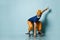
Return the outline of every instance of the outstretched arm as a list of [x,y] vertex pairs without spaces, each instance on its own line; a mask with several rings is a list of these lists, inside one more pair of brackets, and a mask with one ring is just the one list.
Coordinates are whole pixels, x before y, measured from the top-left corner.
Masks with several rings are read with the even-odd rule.
[[34,21],[34,38],[36,35],[36,23]]
[[47,8],[43,10],[42,13],[46,11],[47,10],[49,9]]

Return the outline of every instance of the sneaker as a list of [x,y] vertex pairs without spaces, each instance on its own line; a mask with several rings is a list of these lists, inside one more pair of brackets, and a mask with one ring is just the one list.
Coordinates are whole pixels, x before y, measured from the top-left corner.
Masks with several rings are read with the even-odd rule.
[[39,31],[38,34],[41,34]]
[[31,34],[29,32],[25,34]]
[[38,34],[43,35],[43,33],[42,32],[38,32]]

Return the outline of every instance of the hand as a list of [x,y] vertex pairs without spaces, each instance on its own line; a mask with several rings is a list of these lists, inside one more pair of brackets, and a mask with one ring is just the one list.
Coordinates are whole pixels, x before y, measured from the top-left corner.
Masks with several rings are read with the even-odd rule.
[[44,9],[46,10],[50,9],[48,8]]

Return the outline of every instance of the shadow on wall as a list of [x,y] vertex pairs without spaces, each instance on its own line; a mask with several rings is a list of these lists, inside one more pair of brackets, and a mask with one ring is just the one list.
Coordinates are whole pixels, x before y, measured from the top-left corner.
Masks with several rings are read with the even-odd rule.
[[47,19],[49,12],[50,14],[52,10],[50,8],[49,10],[45,15],[43,22],[42,20],[42,24],[43,28],[42,26],[42,31],[44,34],[45,35],[47,27],[48,27],[49,23],[48,24],[48,19]]

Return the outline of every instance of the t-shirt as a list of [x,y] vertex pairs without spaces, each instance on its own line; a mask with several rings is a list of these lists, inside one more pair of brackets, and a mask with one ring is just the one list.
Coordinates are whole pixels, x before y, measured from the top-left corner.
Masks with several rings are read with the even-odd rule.
[[41,16],[39,18],[36,14],[36,16],[34,16],[28,19],[29,21],[34,22],[38,22]]

